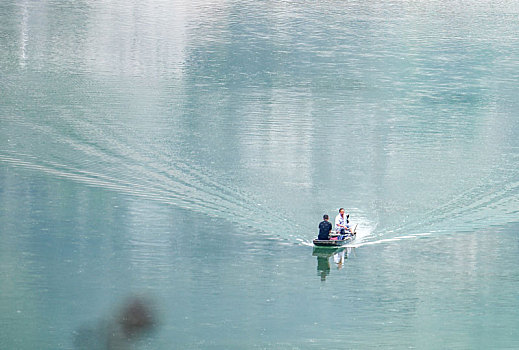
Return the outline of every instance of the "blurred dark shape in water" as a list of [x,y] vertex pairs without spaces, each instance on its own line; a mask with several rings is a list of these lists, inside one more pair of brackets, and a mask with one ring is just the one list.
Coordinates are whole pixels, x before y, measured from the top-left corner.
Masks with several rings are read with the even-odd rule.
[[142,333],[153,328],[155,321],[155,317],[151,307],[146,301],[140,298],[135,298],[130,301],[122,311],[120,317],[119,322],[124,333],[128,338],[132,338],[138,336]]
[[95,323],[81,327],[74,335],[74,348],[80,350],[125,350],[134,348],[137,341],[144,335],[157,327],[157,313],[149,299],[141,297],[131,297],[115,312],[106,319],[102,319]]

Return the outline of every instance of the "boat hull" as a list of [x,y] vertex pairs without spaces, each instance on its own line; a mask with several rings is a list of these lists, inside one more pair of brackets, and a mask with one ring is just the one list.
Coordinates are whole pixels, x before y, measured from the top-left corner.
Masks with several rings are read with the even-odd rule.
[[314,239],[313,242],[314,245],[320,247],[339,247],[353,240],[355,236],[348,236],[341,240],[322,240]]

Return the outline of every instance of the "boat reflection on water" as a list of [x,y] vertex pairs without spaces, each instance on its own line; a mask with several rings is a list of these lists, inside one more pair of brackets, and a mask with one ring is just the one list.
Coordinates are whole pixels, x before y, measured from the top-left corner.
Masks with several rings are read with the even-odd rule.
[[351,253],[351,248],[345,248],[341,247],[337,248],[321,247],[314,247],[312,255],[317,257],[317,270],[318,274],[321,278],[321,281],[325,281],[331,270],[330,258],[333,257],[333,261],[337,267],[337,269],[341,269],[343,267],[345,259],[347,259],[349,253]]

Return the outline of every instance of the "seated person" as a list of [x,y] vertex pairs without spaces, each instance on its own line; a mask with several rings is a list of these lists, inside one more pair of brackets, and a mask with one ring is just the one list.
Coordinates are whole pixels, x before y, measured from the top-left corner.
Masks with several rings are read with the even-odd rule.
[[323,220],[319,225],[319,231],[318,240],[329,240],[329,236],[330,232],[332,229],[332,224],[328,221],[330,217],[326,214],[324,215],[323,216]]
[[352,234],[349,223],[349,214],[345,216],[345,212],[344,208],[340,208],[339,210],[339,214],[336,216],[335,223],[336,232],[342,234],[340,235]]

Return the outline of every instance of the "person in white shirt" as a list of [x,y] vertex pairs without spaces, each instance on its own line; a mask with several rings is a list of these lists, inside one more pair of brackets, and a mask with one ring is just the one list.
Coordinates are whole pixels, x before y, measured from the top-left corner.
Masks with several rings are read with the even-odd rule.
[[352,232],[349,223],[349,214],[347,215],[346,216],[344,207],[339,209],[339,214],[336,216],[335,221],[335,228],[336,232],[341,234],[343,235],[348,234],[352,234]]

